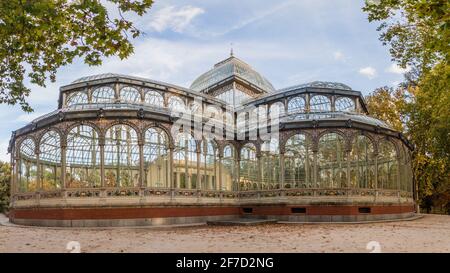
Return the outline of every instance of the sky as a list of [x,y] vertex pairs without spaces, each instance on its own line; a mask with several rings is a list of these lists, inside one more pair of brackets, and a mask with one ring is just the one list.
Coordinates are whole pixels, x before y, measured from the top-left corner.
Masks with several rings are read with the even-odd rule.
[[0,160],[10,161],[6,152],[11,132],[25,125],[38,117],[56,109],[58,96],[60,87],[67,84],[80,77],[109,72],[144,77],[185,87],[189,87],[196,77],[212,68],[214,64],[228,57],[232,46],[235,56],[245,61],[269,80],[276,89],[318,80],[342,82],[366,95],[381,86],[396,86],[403,78],[403,71],[391,59],[388,48],[378,40],[379,34],[376,30],[378,23],[369,23],[366,14],[361,10],[364,0],[278,0],[193,0],[189,1],[171,0],[156,0],[149,12],[143,17],[128,15],[145,34],[132,41],[135,47],[135,53],[125,61],[114,57],[105,59],[102,66],[91,67],[78,60],[58,71],[56,82],[50,83],[44,88],[28,84],[32,91],[29,101],[34,110],[31,114],[24,113],[19,106],[0,105]]

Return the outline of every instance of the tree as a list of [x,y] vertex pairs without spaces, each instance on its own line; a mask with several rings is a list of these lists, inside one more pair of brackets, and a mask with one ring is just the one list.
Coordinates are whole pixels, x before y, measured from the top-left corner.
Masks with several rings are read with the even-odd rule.
[[450,214],[450,141],[450,76],[449,56],[450,50],[450,2],[443,0],[429,0],[425,1],[409,0],[367,0],[363,10],[367,12],[369,21],[378,21],[382,22],[378,29],[381,33],[380,38],[384,45],[389,45],[392,58],[403,68],[410,66],[410,71],[405,76],[405,83],[395,89],[377,90],[367,98],[369,108],[375,116],[385,120],[397,129],[401,129],[414,146],[413,161],[414,176],[418,184],[420,204],[430,212],[432,207],[438,207]]
[[421,78],[418,86],[406,83],[394,88],[385,87],[376,89],[373,93],[366,97],[367,106],[371,115],[385,121],[395,129],[403,132],[408,139],[414,144],[413,160],[412,165],[415,178],[418,183],[419,197],[421,205],[429,212],[433,207],[450,214],[450,144],[448,140],[450,135],[450,97],[448,87],[450,80],[450,67],[441,64]]
[[4,162],[0,161],[0,212],[5,212],[7,209],[9,205],[10,186],[11,172],[11,168],[9,164]]
[[[136,14],[140,16],[145,14],[152,4],[153,0],[109,0],[105,1],[95,0],[41,0],[37,1],[19,0],[11,0],[0,2],[0,102],[13,105],[20,104],[23,110],[29,112],[33,110],[26,100],[30,93],[30,89],[25,86],[24,80],[27,75],[31,83],[44,87],[47,79],[55,82],[57,69],[65,65],[72,63],[75,58],[84,58],[84,62],[90,65],[100,65],[103,57],[116,55],[122,59],[126,58],[133,53],[133,46],[128,37],[137,38],[141,33],[131,21],[126,19],[125,15]],[[118,15],[113,19],[111,11],[116,7]]]
[[368,13],[368,21],[380,21],[381,23],[378,29],[381,33],[380,38],[384,45],[390,45],[390,53],[394,61],[397,61],[401,67],[411,66],[419,72],[419,74],[426,73],[438,63],[448,63],[449,59],[450,21],[449,10],[450,12],[450,2],[446,0],[429,0],[425,1],[411,0],[366,0],[366,4],[362,10]]
[[401,100],[402,98],[401,94],[396,90],[392,88],[386,86],[384,87],[378,88],[371,94],[365,98],[367,105],[369,111],[373,117],[380,119],[386,122],[394,128],[395,130],[402,131],[404,130],[404,123],[402,122],[401,115],[402,115],[400,106],[402,102]]

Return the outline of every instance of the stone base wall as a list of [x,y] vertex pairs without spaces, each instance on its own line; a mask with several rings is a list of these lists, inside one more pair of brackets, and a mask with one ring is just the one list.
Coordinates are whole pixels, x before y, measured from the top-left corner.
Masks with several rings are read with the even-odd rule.
[[322,204],[318,205],[286,205],[280,204],[244,205],[232,206],[214,206],[208,205],[186,206],[181,205],[173,206],[130,207],[78,208],[21,208],[13,209],[9,216],[12,223],[24,225],[65,227],[94,227],[127,226],[150,226],[196,224],[203,224],[208,221],[229,220],[241,217],[252,217],[291,222],[352,222],[401,219],[413,217],[415,213],[413,204],[373,205],[357,205],[353,204],[345,205]]

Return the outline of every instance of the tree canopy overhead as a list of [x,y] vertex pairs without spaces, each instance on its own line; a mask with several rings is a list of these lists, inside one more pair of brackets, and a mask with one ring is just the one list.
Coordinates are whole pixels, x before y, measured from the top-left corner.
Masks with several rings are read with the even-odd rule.
[[[129,40],[142,34],[126,16],[132,14],[143,16],[152,4],[153,0],[42,0],[32,1],[26,0],[0,1],[0,103],[13,104],[20,104],[24,111],[33,111],[26,99],[31,90],[25,86],[24,80],[27,76],[33,84],[44,86],[47,79],[55,81],[56,73],[59,67],[72,63],[76,57],[83,58],[85,63],[92,65],[98,65],[102,63],[102,58],[115,55],[122,59],[126,58],[133,53],[133,46]],[[117,9],[118,16],[114,19],[111,14],[111,6]]]

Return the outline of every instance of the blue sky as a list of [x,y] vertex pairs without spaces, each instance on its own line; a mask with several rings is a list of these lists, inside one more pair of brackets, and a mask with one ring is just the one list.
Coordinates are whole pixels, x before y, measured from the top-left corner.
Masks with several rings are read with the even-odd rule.
[[31,85],[32,93],[29,101],[36,112],[29,114],[23,113],[19,106],[0,105],[0,160],[10,160],[6,151],[11,132],[25,125],[37,117],[56,109],[59,87],[69,83],[77,78],[88,75],[110,72],[141,76],[186,87],[199,75],[208,70],[217,62],[228,57],[232,42],[235,55],[251,65],[268,79],[276,89],[317,80],[342,82],[366,94],[381,86],[394,86],[403,79],[402,72],[391,60],[388,50],[378,39],[377,24],[368,22],[366,14],[362,12],[363,1],[347,0],[289,0],[283,1],[261,0],[197,0],[191,1],[163,0],[157,1],[147,15],[141,18],[135,18],[138,27],[146,34],[133,41],[135,48],[135,54],[123,62],[116,58],[108,58],[100,67],[89,67],[79,60],[73,64],[59,70],[56,83],[49,83],[45,89]]

